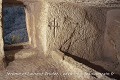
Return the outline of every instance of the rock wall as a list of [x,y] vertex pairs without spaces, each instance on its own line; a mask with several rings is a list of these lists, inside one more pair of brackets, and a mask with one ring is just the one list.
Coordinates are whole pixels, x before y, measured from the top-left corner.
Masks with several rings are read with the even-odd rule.
[[[3,66],[3,60],[4,56],[3,45],[3,39],[2,26],[2,22],[0,22],[0,70]],[[0,12],[2,13],[2,0],[0,0]],[[2,15],[1,13],[0,15],[0,19],[2,19]]]
[[[113,9],[118,8],[115,6],[120,6],[117,1],[117,0],[71,0],[15,0],[7,1],[9,0],[4,0],[4,2],[8,1],[10,3],[18,1],[19,2],[25,5],[25,8],[27,16],[26,22],[28,22],[27,26],[29,26],[28,32],[30,39],[31,43],[30,45],[30,49],[32,49],[40,51],[36,53],[41,53],[41,51],[42,51],[47,54],[54,50],[58,49],[63,52],[67,55],[71,55],[76,56],[76,57],[85,59],[91,62],[96,61],[107,59],[111,62],[116,63],[120,61],[119,58],[119,32],[119,28],[113,28],[106,26],[106,20],[107,12],[109,8]],[[1,43],[1,60],[3,57],[3,41]],[[112,36],[112,41],[108,42],[109,38],[108,32],[112,32],[112,33],[109,34]],[[2,30],[1,28],[1,40],[2,41]],[[104,66],[102,61],[102,64],[99,64]],[[112,44],[114,46],[111,46],[111,42]],[[96,63],[94,64],[98,64],[100,63]],[[27,48],[25,51],[28,50]]]
[[120,54],[120,49],[119,51],[120,44],[119,40],[120,42],[120,36],[119,38],[120,32],[119,34],[120,30],[119,32],[120,28],[119,29],[120,23],[119,24],[120,19],[120,15],[119,17],[120,11],[119,9],[111,9],[113,10],[109,10],[107,13],[106,18],[107,19],[106,22],[106,26],[104,40],[105,38],[104,42],[105,40],[104,45],[104,56],[107,56],[105,57],[109,59],[109,57],[111,61],[116,61],[120,60],[119,58]]
[[103,53],[103,48],[102,50],[104,34],[105,26],[105,17],[104,15],[105,13],[102,7],[99,7],[83,6],[75,4],[67,3],[49,3],[49,10],[48,19],[47,36],[47,48],[50,50],[58,49],[66,53],[69,53],[76,56],[89,60],[100,59],[101,57],[101,53]]
[[[120,74],[120,60],[119,45],[120,47],[119,40],[119,8],[120,6],[118,2],[118,4],[113,2],[108,3],[108,4],[96,5],[93,6],[93,4],[90,0],[90,2],[85,4],[80,3],[64,2],[48,2],[48,7],[49,5],[48,12],[48,23],[46,29],[46,38],[47,44],[46,42],[47,47],[46,48],[47,52],[45,53],[50,53],[51,51],[59,49],[61,51],[66,55],[76,58],[79,60],[82,58],[96,65],[102,66],[106,70]],[[112,11],[113,9],[113,13]]]

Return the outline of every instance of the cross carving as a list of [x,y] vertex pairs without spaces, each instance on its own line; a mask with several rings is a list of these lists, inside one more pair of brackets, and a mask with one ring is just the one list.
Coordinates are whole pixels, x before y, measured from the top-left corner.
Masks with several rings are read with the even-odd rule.
[[47,25],[51,28],[50,29],[53,27],[53,34],[55,38],[56,35],[56,28],[61,27],[57,24],[59,23],[56,23],[56,21],[54,17],[53,24],[52,23],[49,25]]

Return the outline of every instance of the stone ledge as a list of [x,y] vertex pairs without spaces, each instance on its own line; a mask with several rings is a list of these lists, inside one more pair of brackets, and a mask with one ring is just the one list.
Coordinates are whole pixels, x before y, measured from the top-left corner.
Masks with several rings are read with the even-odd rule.
[[[64,55],[65,54],[58,50],[55,51],[51,51],[51,55],[54,60],[54,61],[58,62],[62,62],[66,64],[67,66],[67,64],[75,68],[77,68],[81,73],[81,71],[85,73],[90,74],[90,76],[92,76],[91,73],[95,75],[97,78],[97,80],[102,80],[100,79],[105,80],[113,80],[115,79],[111,79],[108,77],[103,75],[99,72],[98,72],[95,70],[89,67],[88,67],[85,65],[76,61],[72,58]],[[83,73],[82,72],[82,74],[83,74]]]
[[37,54],[38,53],[34,50],[30,49],[25,49],[18,51],[19,50],[8,51],[4,52],[6,53],[6,57],[9,59],[13,58],[14,56],[14,59],[24,59],[32,56]]
[[64,53],[60,52],[62,51],[57,50],[55,51],[51,51],[52,55],[51,55],[54,60],[56,60],[60,61],[64,60]]
[[36,54],[38,54],[33,50],[24,50],[19,52],[15,55],[15,59],[22,59],[30,57]]

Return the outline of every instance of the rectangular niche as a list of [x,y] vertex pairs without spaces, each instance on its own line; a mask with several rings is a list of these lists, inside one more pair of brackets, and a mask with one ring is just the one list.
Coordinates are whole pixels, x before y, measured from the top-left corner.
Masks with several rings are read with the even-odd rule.
[[104,45],[104,56],[111,59],[112,60],[117,61],[116,55],[117,56],[120,52],[120,9],[112,9],[107,12],[106,25],[105,35],[104,40],[105,40]]
[[24,44],[29,43],[29,38],[27,28],[26,20],[26,16],[25,9],[23,5],[11,5],[7,6],[4,6],[3,9],[3,32],[4,44],[5,46],[20,45],[26,45]]

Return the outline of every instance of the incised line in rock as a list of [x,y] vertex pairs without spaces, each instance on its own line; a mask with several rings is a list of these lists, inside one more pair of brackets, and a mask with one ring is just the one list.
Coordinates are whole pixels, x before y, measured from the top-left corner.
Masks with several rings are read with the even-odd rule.
[[48,25],[50,28],[50,30],[53,26],[53,34],[55,38],[56,34],[56,28],[60,27],[56,21],[54,17],[53,24],[52,26],[52,21],[50,25]]

